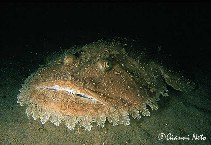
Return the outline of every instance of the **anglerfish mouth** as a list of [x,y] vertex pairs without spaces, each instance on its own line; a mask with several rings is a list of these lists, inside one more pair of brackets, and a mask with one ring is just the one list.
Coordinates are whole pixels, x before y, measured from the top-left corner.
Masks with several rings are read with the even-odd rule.
[[64,87],[57,85],[53,85],[55,86],[48,86],[45,88],[42,89],[46,89],[50,91],[63,91],[76,97],[80,97],[81,99],[85,99],[90,101],[91,102],[96,103],[98,100],[95,98],[87,94],[83,93],[80,91],[74,88]]
[[80,101],[84,103],[95,104],[104,104],[97,98],[99,98],[99,94],[95,93],[95,92],[84,87],[78,86],[75,84],[68,81],[56,81],[52,82],[46,82],[42,83],[36,87],[37,90],[44,91],[46,95],[50,94],[54,94],[58,97],[60,96],[58,95],[67,96],[69,97],[64,97],[67,99],[73,101],[75,100]]

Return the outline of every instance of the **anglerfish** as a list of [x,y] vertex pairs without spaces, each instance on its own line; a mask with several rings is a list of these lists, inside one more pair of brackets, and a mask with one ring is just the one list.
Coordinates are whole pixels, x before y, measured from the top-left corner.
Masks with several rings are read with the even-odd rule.
[[106,121],[116,125],[120,124],[129,125],[131,117],[139,119],[142,116],[150,116],[150,110],[157,110],[158,106],[157,101],[159,100],[159,96],[168,96],[168,86],[171,86],[173,89],[185,92],[191,91],[194,87],[194,83],[184,77],[178,73],[171,71],[155,61],[147,60],[142,56],[133,58],[126,50],[128,46],[117,41],[104,41],[100,40],[77,48],[67,50],[53,59],[48,61],[45,65],[43,65],[26,79],[17,98],[17,102],[22,106],[26,106],[26,113],[28,117],[32,117],[34,120],[39,119],[43,125],[49,120],[58,127],[62,121],[71,131],[77,126],[82,127],[86,130],[90,131],[93,125],[104,127]]

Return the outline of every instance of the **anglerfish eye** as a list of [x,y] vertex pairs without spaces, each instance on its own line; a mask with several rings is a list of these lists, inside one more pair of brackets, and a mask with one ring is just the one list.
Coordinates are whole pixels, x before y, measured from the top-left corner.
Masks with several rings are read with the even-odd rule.
[[112,64],[111,61],[107,60],[99,60],[97,63],[98,68],[102,71],[104,72],[110,70],[112,68]]
[[70,54],[66,55],[65,54],[63,61],[64,65],[72,65],[76,58],[74,55]]

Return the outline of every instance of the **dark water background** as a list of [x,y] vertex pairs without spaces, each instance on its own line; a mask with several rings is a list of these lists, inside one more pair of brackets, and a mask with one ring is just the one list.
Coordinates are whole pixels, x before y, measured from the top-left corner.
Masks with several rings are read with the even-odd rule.
[[103,38],[124,37],[141,40],[142,44],[143,45],[149,48],[157,49],[159,47],[174,58],[181,62],[189,64],[190,62],[201,61],[208,62],[210,54],[211,25],[210,8],[211,4],[207,3],[90,3],[85,3],[1,3],[0,8],[0,45],[1,51],[0,56],[5,57],[11,56],[18,57],[23,57],[27,55],[32,56],[43,54],[60,49],[68,48],[73,45],[84,44]]

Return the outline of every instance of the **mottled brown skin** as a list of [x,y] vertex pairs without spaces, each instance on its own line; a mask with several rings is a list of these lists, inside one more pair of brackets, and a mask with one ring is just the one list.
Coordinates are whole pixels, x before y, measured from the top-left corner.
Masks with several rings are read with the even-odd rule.
[[[122,65],[124,62],[117,57],[111,59],[115,59],[110,66],[106,66],[105,62],[106,63],[111,63],[109,61],[99,58],[95,61],[89,62],[87,58],[85,63],[79,58],[72,58],[75,56],[69,55],[65,55],[65,62],[59,62],[55,64],[40,70],[31,83],[31,87],[35,93],[32,98],[38,104],[46,109],[55,110],[53,111],[61,112],[66,115],[86,115],[87,113],[93,116],[100,112],[105,112],[111,107],[118,109],[122,108],[127,111],[129,111],[129,108],[138,106],[140,103],[145,101],[144,98],[147,90],[142,91],[133,76],[128,73]],[[88,95],[93,96],[97,101],[96,103],[90,102],[85,99],[81,99],[78,97],[67,93],[62,91],[56,91],[42,90],[41,88],[44,86],[51,86],[56,84],[60,86],[74,88],[77,90],[81,91]],[[53,100],[51,96],[56,96],[58,101]],[[60,77],[57,81],[57,74]],[[66,59],[72,60],[67,62]],[[117,55],[122,58],[122,55]]]
[[[46,66],[39,68],[37,72],[29,77],[25,82],[25,84],[17,101],[21,104],[25,104],[29,106],[32,103],[40,107],[45,110],[52,112],[58,112],[65,116],[87,116],[97,117],[104,113],[107,117],[116,112],[127,112],[133,115],[133,111],[139,110],[144,115],[148,116],[150,114],[146,110],[146,105],[149,105],[153,109],[157,109],[157,101],[160,95],[167,96],[167,84],[180,91],[187,92],[193,89],[194,87],[193,83],[182,77],[177,73],[172,72],[160,65],[150,60],[143,59],[145,57],[134,58],[130,57],[125,51],[124,46],[117,42],[106,43],[108,42],[99,41],[85,46],[79,49],[74,54],[69,50],[55,59],[48,62]],[[77,90],[80,93],[90,96],[91,98],[86,98],[69,93],[64,89],[71,89]],[[59,86],[61,90],[52,89],[55,85]]]

